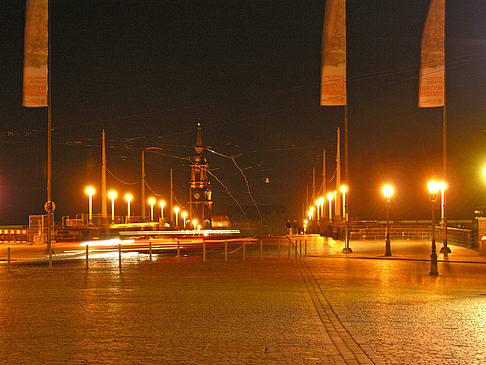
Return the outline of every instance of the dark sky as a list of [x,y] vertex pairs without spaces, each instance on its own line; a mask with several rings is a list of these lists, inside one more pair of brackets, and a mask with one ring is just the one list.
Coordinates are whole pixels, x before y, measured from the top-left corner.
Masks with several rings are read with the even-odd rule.
[[[100,212],[100,172],[101,130],[106,129],[108,144],[108,168],[119,179],[133,184],[140,180],[140,150],[147,146],[161,146],[168,155],[187,157],[193,150],[196,120],[202,123],[204,142],[222,154],[241,154],[237,161],[245,171],[258,205],[286,205],[290,217],[300,215],[307,185],[311,186],[313,165],[321,175],[322,149],[326,147],[328,179],[332,178],[335,168],[336,128],[344,125],[343,107],[319,107],[321,44],[325,0],[196,1],[94,0],[88,1],[52,0],[53,176],[57,218],[87,211],[87,200],[82,190],[88,183],[96,186],[95,210]],[[392,182],[396,188],[393,210],[394,218],[429,218],[425,182],[432,177],[442,177],[442,109],[418,109],[417,92],[421,36],[429,1],[347,0],[349,144],[350,154],[350,216],[365,219],[380,218],[385,214],[380,190],[383,182]],[[470,218],[473,209],[486,201],[486,188],[480,172],[486,161],[482,131],[485,114],[486,66],[486,2],[479,0],[448,0],[446,12],[446,46],[449,201],[449,218]],[[28,109],[21,106],[24,16],[23,0],[2,1],[0,40],[0,224],[26,224],[28,214],[42,214],[45,195],[47,109]],[[177,199],[184,205],[187,198],[188,167],[183,160],[147,153],[147,180],[156,193],[168,198],[168,170],[173,167]],[[225,184],[242,205],[252,205],[241,176],[230,160],[207,154],[214,174]],[[124,185],[109,174],[107,186],[134,193],[134,213],[140,214],[140,184]],[[215,210],[221,213],[233,202],[213,179]]]

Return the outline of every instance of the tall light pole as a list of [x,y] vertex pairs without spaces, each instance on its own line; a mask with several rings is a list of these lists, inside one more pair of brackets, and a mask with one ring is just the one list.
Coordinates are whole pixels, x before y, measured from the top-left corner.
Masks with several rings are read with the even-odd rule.
[[391,198],[394,193],[394,187],[388,184],[383,186],[382,190],[384,197],[385,195],[386,203],[387,220],[386,233],[386,234],[385,256],[391,256],[390,236],[389,233],[390,228],[389,221],[389,213],[391,202]]
[[431,202],[432,218],[432,225],[431,236],[432,240],[431,253],[431,266],[429,276],[438,276],[438,269],[436,249],[435,238],[435,204],[438,198],[438,194],[440,190],[440,182],[436,181],[428,181],[427,185],[430,196],[429,197]]
[[148,199],[148,201],[151,207],[151,222],[155,221],[154,220],[154,205],[156,201],[155,198],[152,197]]
[[92,220],[92,197],[95,193],[95,191],[94,187],[90,186],[89,186],[85,188],[85,192],[88,196],[89,200],[89,222],[93,221]]
[[441,181],[440,183],[441,199],[441,222],[443,226],[443,232],[444,236],[443,242],[443,246],[440,250],[440,253],[446,254],[451,253],[451,249],[448,247],[447,242],[447,221],[445,215],[445,191],[447,188],[447,184],[445,181]]
[[176,228],[179,227],[179,209],[180,211],[179,207],[175,207],[174,210],[174,212],[176,216]]
[[114,199],[115,200],[117,196],[117,192],[113,190],[111,190],[108,192],[108,196],[111,200],[111,217],[113,223],[115,219],[114,203]]
[[181,215],[184,221],[183,224],[184,231],[186,228],[186,222],[187,212],[185,211],[184,210],[181,214]]
[[340,190],[342,194],[342,201],[343,201],[342,205],[343,211],[342,216],[344,220],[345,226],[345,237],[344,242],[345,240],[345,245],[342,251],[342,253],[352,253],[352,249],[349,246],[349,223],[347,209],[347,205],[346,194],[348,190],[347,186],[343,184],[340,188]]
[[164,216],[163,211],[164,207],[166,204],[167,203],[163,200],[161,200],[160,202],[159,200],[159,205],[161,209],[161,220],[163,224]]
[[126,193],[124,197],[127,202],[127,219],[129,222],[131,214],[130,207],[131,200],[133,199],[133,195],[129,193]]

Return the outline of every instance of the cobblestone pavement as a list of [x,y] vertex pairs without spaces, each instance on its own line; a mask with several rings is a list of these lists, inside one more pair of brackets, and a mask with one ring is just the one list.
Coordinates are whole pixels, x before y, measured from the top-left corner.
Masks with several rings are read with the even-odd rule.
[[87,271],[82,261],[57,261],[51,270],[44,264],[13,265],[11,274],[7,272],[5,264],[0,265],[0,363],[13,364],[31,363],[67,364],[98,363],[223,363],[356,364],[486,364],[486,265],[479,263],[439,262],[440,277],[428,277],[428,262],[419,260],[371,260],[332,254],[333,242],[309,242],[309,251],[328,251],[329,255],[296,260],[292,251],[291,259],[287,259],[287,247],[282,246],[281,260],[275,258],[276,248],[267,248],[263,259],[258,259],[258,245],[249,247],[247,261],[241,261],[240,252],[234,252],[226,264],[219,253],[209,257],[205,264],[199,257],[183,257],[179,265],[173,257],[156,256],[151,265],[144,254],[124,254],[122,270],[118,268],[117,255],[108,255],[92,260]]

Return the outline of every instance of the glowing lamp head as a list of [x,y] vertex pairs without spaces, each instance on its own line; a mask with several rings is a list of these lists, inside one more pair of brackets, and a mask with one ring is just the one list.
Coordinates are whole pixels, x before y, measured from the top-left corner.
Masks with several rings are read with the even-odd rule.
[[320,204],[323,204],[325,199],[323,198],[325,197],[320,197],[318,200]]
[[392,197],[394,193],[394,187],[388,184],[386,185],[384,185],[382,189],[383,194],[388,200]]
[[124,197],[126,201],[131,202],[129,201],[133,200],[133,195],[129,193],[126,193]]
[[113,190],[110,190],[108,193],[108,197],[113,200],[117,198],[117,192]]
[[340,188],[340,191],[344,194],[346,193],[348,189],[346,185],[342,185]]
[[313,212],[315,210],[314,206],[311,206],[310,208],[310,212]]
[[196,226],[198,222],[195,218],[192,222],[192,223],[196,228]]
[[155,202],[156,201],[155,198],[149,198],[148,200],[149,204],[153,205]]
[[427,181],[427,186],[429,193],[433,195],[438,194],[441,188],[441,183],[437,181],[429,181],[428,183]]
[[448,187],[446,182],[445,181],[441,181],[440,184],[440,191],[445,191],[447,188]]
[[163,200],[162,199],[159,203],[160,206],[163,207],[166,205],[165,201]]
[[326,196],[328,200],[332,201],[334,197],[334,193],[332,192],[328,192]]
[[184,210],[181,214],[181,216],[185,219],[187,216],[187,212],[185,211]]
[[85,188],[85,194],[86,194],[90,196],[95,194],[95,190],[94,187],[90,186],[89,186]]
[[177,214],[180,210],[180,208],[179,207],[175,207],[174,210],[175,213]]
[[304,220],[304,224],[307,225],[308,224],[308,220],[306,220],[308,219]]

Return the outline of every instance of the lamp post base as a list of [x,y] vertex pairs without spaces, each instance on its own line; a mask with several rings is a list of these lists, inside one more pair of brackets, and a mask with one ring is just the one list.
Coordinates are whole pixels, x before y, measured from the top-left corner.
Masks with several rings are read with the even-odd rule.
[[440,253],[446,254],[451,253],[451,249],[447,246],[443,246],[442,248],[441,246]]
[[[437,258],[437,254],[434,252],[433,252],[430,257],[431,257],[431,263],[429,275],[432,276],[437,276],[439,275],[438,271]],[[435,252],[435,249],[434,250]]]
[[389,239],[386,240],[385,251],[385,256],[392,256],[391,252],[391,248],[390,241]]
[[341,252],[346,254],[349,253],[353,253],[352,249],[349,247],[344,247]]

